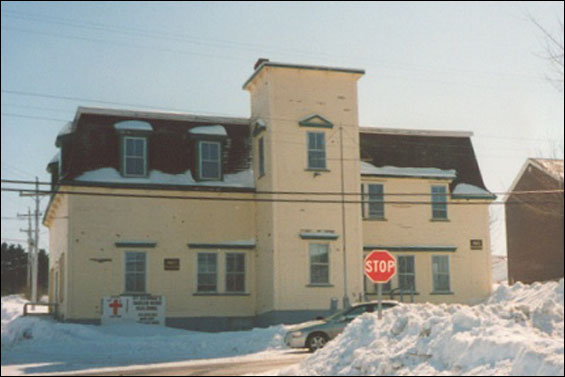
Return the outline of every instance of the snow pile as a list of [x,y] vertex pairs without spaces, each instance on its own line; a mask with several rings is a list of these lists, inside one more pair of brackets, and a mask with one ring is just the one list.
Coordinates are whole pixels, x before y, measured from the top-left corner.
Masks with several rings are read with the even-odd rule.
[[564,370],[563,305],[563,279],[558,283],[535,284],[529,287],[519,284],[510,287],[502,284],[486,303],[472,307],[460,305],[407,304],[385,311],[382,321],[378,321],[375,314],[365,314],[352,322],[342,334],[324,348],[305,360],[299,365],[278,371],[280,375],[490,375],[563,375]]
[[215,333],[206,333],[176,329],[166,327],[135,324],[124,324],[101,326],[60,323],[50,319],[34,317],[20,317],[23,305],[26,301],[17,296],[2,297],[2,328],[1,332],[2,356],[2,368],[9,367],[11,371],[17,370],[24,373],[54,373],[64,371],[106,367],[181,361],[195,359],[230,357],[261,352],[273,352],[287,348],[283,341],[287,328],[281,325],[268,328],[246,331]]
[[[19,295],[11,295],[9,296],[5,296],[1,298],[1,325],[2,337],[4,336],[4,328],[11,322],[15,319],[23,314],[23,307],[28,301]],[[2,344],[4,344],[4,339],[2,338]]]

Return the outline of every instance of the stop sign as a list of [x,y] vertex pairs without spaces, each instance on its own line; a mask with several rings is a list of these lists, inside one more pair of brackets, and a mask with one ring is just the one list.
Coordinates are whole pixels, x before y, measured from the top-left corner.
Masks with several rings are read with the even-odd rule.
[[374,250],[365,258],[364,265],[364,271],[366,276],[375,283],[386,283],[396,274],[396,261],[393,255],[391,255],[387,250]]

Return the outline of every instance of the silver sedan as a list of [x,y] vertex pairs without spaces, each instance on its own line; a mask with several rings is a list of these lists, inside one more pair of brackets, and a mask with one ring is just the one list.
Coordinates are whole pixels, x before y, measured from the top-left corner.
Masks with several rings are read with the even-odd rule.
[[[323,347],[328,341],[339,335],[350,322],[358,316],[367,312],[372,313],[378,310],[377,301],[356,304],[347,309],[336,313],[331,316],[326,318],[297,325],[288,332],[285,337],[285,343],[288,347],[295,348],[307,348],[312,352]],[[382,306],[383,310],[396,306],[399,302],[387,300],[382,300]]]

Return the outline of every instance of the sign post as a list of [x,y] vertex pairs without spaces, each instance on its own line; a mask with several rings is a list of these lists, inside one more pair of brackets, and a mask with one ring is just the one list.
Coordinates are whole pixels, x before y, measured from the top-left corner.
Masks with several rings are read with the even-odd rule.
[[392,254],[385,250],[374,250],[369,253],[364,262],[364,273],[372,282],[377,284],[378,314],[378,320],[382,319],[382,284],[388,282],[396,273],[396,260]]

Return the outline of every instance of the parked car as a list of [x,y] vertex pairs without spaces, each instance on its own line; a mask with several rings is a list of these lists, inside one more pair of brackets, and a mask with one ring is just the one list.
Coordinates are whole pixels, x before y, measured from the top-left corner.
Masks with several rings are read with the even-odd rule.
[[[378,308],[377,300],[353,305],[349,308],[322,319],[307,322],[295,326],[285,335],[285,344],[292,348],[307,348],[312,352],[323,347],[328,341],[339,335],[350,322],[358,316],[364,313],[370,313],[377,312]],[[391,308],[399,304],[397,301],[383,300],[382,305],[383,310]]]

